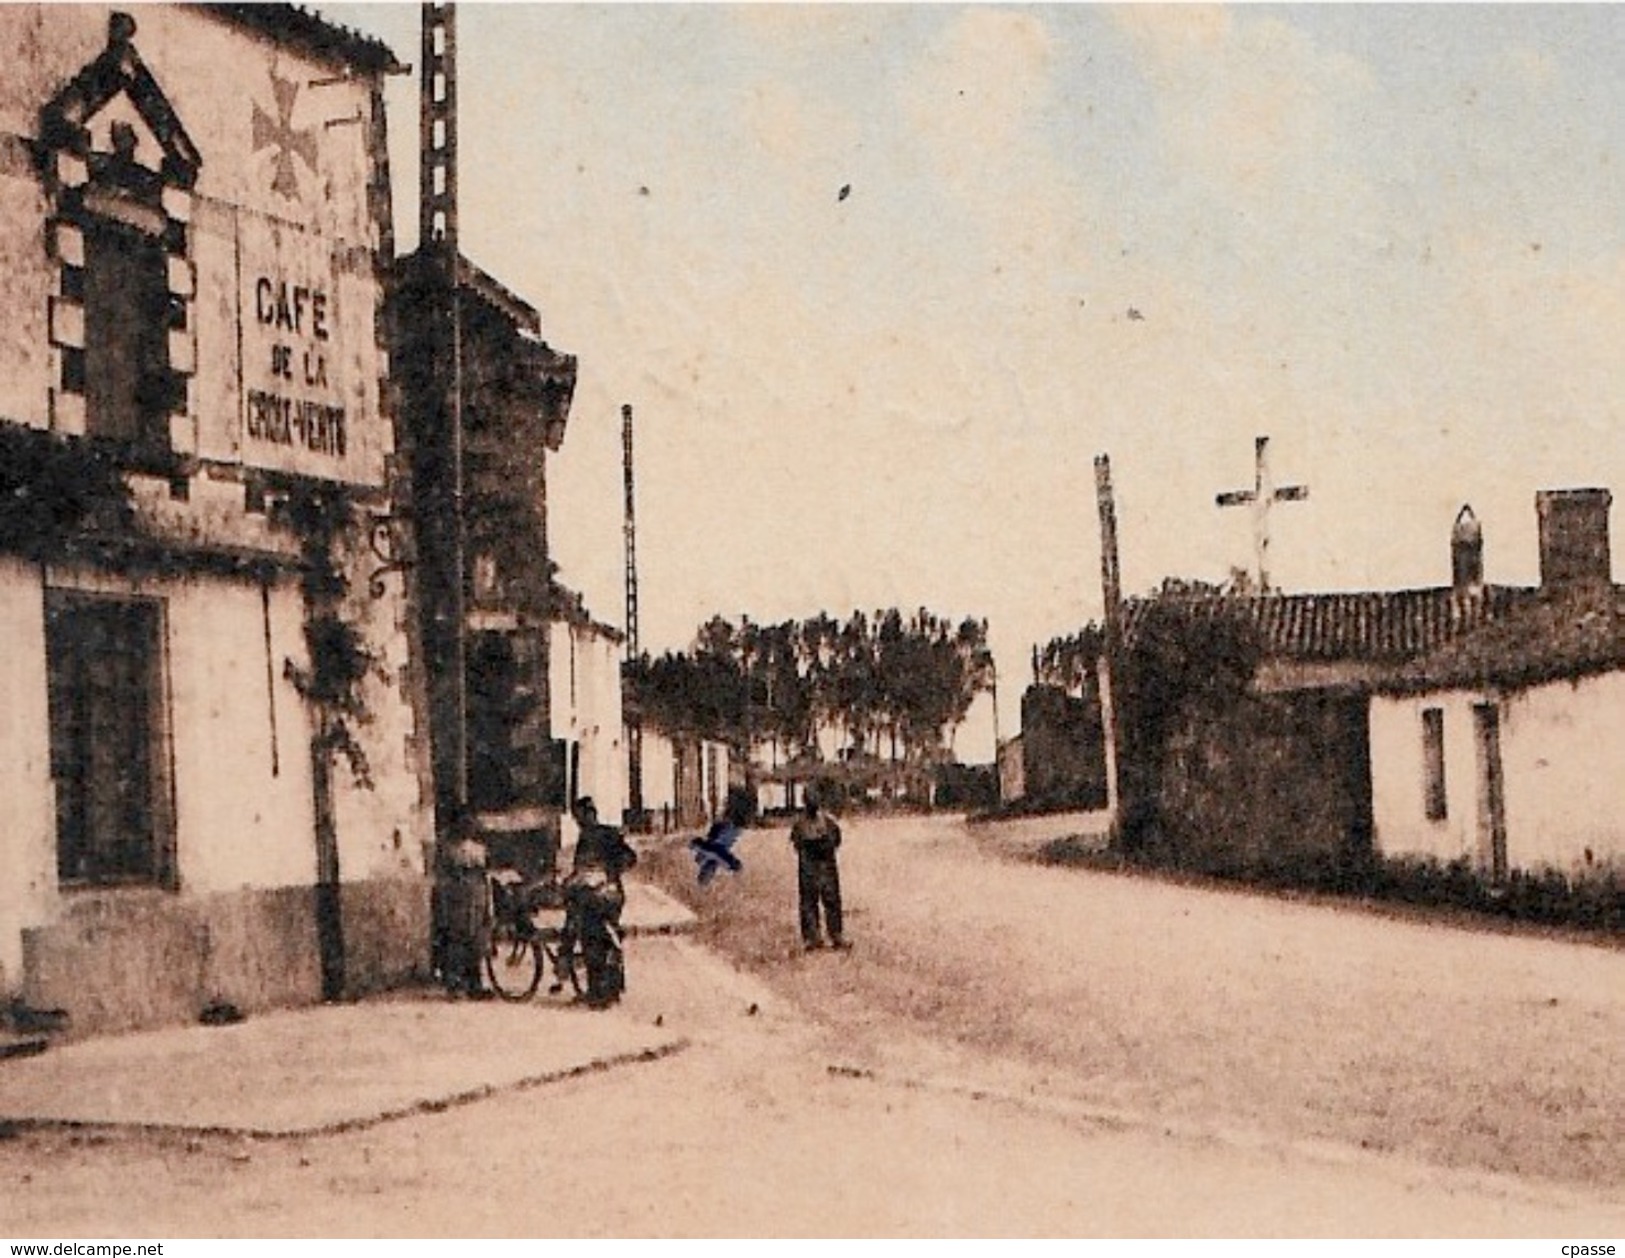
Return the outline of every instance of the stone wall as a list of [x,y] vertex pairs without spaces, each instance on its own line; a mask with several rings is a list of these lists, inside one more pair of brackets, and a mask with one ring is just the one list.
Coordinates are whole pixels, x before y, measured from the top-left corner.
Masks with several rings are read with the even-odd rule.
[[[33,1009],[60,1009],[68,1013],[67,1035],[75,1037],[193,1021],[210,1005],[228,1003],[243,1013],[314,1003],[322,998],[314,888],[307,885],[179,898],[155,889],[80,893],[70,898],[56,922],[22,932],[27,979],[21,995]],[[355,996],[423,978],[428,972],[429,890],[426,880],[407,878],[349,884],[343,888],[343,923],[346,948],[346,993]]]
[[1248,698],[1221,716],[1200,717],[1173,736],[1163,768],[1158,833],[1164,856],[1183,866],[1220,872],[1260,872],[1334,868],[1369,851],[1371,832],[1370,752],[1365,699],[1302,694]]
[[1023,695],[1021,708],[1024,800],[1036,807],[1103,807],[1106,800],[1106,774],[1103,724],[1099,704],[1092,696],[1076,697],[1052,686],[1033,685]]

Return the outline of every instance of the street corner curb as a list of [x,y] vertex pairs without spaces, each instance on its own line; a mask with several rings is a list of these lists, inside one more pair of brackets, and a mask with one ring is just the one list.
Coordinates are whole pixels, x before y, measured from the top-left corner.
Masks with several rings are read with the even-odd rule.
[[559,1068],[497,1083],[483,1083],[440,1095],[424,1097],[369,1114],[358,1114],[339,1119],[282,1126],[257,1126],[251,1123],[198,1123],[22,1116],[0,1116],[0,1129],[8,1133],[61,1130],[162,1137],[221,1138],[279,1141],[341,1135],[367,1130],[395,1121],[444,1112],[505,1094],[525,1091],[639,1064],[657,1062],[688,1049],[693,1043],[687,1036],[679,1036],[620,1052],[602,1054]]
[[251,1131],[234,1133],[272,1139],[332,1135],[368,1129],[388,1122],[424,1114],[438,1113],[507,1093],[524,1091],[642,1063],[656,1062],[686,1050],[692,1043],[687,1037],[675,1037],[662,1042],[621,1052],[599,1055],[565,1067],[497,1084],[483,1084],[442,1097],[424,1098],[412,1104],[376,1114],[298,1130]]
[[425,1098],[411,1104],[373,1115],[344,1120],[313,1128],[240,1133],[271,1139],[333,1135],[368,1129],[389,1122],[425,1114],[439,1113],[504,1094],[525,1091],[639,1064],[656,1062],[680,1053],[692,1045],[687,1036],[677,1036],[660,1042],[618,1052],[601,1054],[567,1066],[495,1084],[483,1084],[441,1097]]
[[249,1134],[283,1138],[298,1136],[339,1134],[370,1128],[387,1122],[420,1114],[438,1113],[506,1093],[520,1092],[638,1064],[656,1062],[675,1055],[691,1047],[693,1041],[684,1036],[641,1048],[594,1057],[570,1066],[499,1084],[487,1084],[445,1097],[425,1099],[415,1104],[370,1117],[348,1120],[311,1130]]
[[643,881],[628,879],[626,883],[628,894],[622,920],[622,933],[627,938],[685,935],[694,933],[699,923],[696,914],[664,890]]

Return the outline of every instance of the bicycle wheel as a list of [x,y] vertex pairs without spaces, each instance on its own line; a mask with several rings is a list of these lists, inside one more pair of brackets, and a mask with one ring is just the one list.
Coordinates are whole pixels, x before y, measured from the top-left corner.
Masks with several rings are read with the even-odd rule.
[[500,925],[493,928],[485,956],[485,968],[493,988],[502,999],[518,1001],[530,998],[541,981],[544,963],[541,945],[532,936],[516,931],[512,926]]
[[572,949],[570,963],[560,976],[558,960],[558,945],[556,940],[548,940],[537,943],[550,975],[549,993],[554,995],[563,994],[567,986],[571,995],[580,995],[586,988],[585,957],[579,945]]

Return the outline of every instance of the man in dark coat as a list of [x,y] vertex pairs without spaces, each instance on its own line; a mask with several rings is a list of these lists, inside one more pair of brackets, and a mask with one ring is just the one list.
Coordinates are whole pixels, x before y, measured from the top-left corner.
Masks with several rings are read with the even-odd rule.
[[804,793],[804,812],[792,826],[790,840],[796,851],[798,860],[799,912],[800,930],[804,946],[810,951],[821,946],[819,915],[821,908],[831,947],[842,949],[848,946],[843,933],[843,915],[836,853],[842,841],[841,829],[834,818],[820,808],[816,791],[809,786]]

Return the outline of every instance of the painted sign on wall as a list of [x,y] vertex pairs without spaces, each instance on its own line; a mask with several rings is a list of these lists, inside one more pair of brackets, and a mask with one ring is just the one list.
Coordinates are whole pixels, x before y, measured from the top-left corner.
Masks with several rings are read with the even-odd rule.
[[241,342],[243,457],[253,465],[347,480],[356,444],[348,398],[354,397],[353,367],[344,356],[338,304],[338,276],[327,241],[291,225],[245,216],[239,221],[239,325]]

